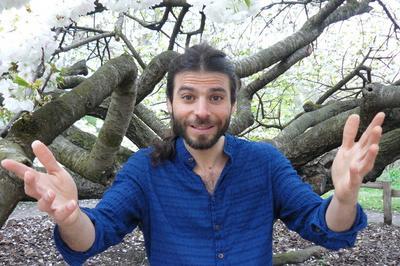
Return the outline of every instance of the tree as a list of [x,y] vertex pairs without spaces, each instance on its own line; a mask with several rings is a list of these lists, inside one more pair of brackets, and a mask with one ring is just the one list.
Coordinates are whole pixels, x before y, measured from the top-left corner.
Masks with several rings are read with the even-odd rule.
[[[293,32],[268,47],[251,50],[241,47],[235,50],[229,41],[219,40],[217,44],[235,56],[236,73],[243,80],[238,96],[238,108],[229,130],[233,134],[271,142],[284,152],[304,179],[311,184],[317,193],[322,194],[332,187],[329,171],[335,149],[340,145],[343,125],[348,115],[358,113],[362,118],[361,132],[376,113],[382,110],[387,114],[381,146],[375,168],[364,181],[375,181],[385,168],[400,157],[400,80],[396,81],[398,66],[390,67],[398,55],[389,48],[400,43],[397,37],[400,29],[392,7],[380,1],[356,0],[349,1],[340,0],[282,1],[263,6],[258,2],[248,1],[193,2],[167,0],[138,7],[138,11],[132,12],[126,8],[128,1],[119,1],[117,6],[109,1],[82,1],[78,12],[63,16],[54,13],[62,23],[50,26],[52,34],[42,38],[29,62],[34,66],[27,67],[23,57],[0,56],[3,86],[15,86],[15,91],[24,91],[25,111],[21,107],[21,100],[14,94],[2,90],[4,107],[19,106],[12,112],[2,107],[3,116],[10,122],[4,125],[0,142],[0,159],[11,158],[32,166],[33,155],[30,146],[33,140],[39,139],[50,146],[59,161],[72,172],[78,183],[81,197],[101,197],[101,193],[112,181],[116,171],[132,152],[120,145],[124,135],[138,147],[149,146],[153,139],[164,137],[168,126],[163,121],[163,112],[151,110],[149,103],[161,95],[165,84],[163,80],[168,65],[183,48],[199,41],[208,34],[211,40],[221,36],[206,33],[229,28],[207,21],[207,16],[215,20],[230,18],[239,22],[251,14],[253,22],[247,25],[261,30],[261,35],[268,35],[264,31],[275,23],[282,14],[291,17]],[[334,75],[334,84],[325,84],[322,66],[312,66],[313,76],[299,74],[300,68],[306,68],[305,58],[318,51],[319,41],[325,39],[327,28],[364,15],[369,19],[384,17],[388,26],[388,32],[383,43],[364,34],[366,39],[356,55],[348,55],[344,51],[340,69],[342,75]],[[23,184],[8,172],[0,168],[0,225],[4,223],[18,202],[24,198]],[[299,89],[294,89],[290,81],[308,79],[314,91],[297,115],[284,110],[296,101],[288,96],[287,89],[304,95]],[[113,9],[118,10],[113,30],[82,26],[78,22],[92,21]],[[97,137],[72,125],[85,115],[105,120]],[[60,67],[60,62],[84,57],[88,59],[69,66]],[[101,65],[90,77],[85,78],[89,71],[86,65],[93,62]],[[121,46],[126,54],[114,58],[114,46]],[[33,12],[34,0],[24,6],[24,12]],[[300,28],[294,14],[306,14]],[[148,39],[157,40],[160,45],[138,44]],[[351,70],[345,60],[359,58]],[[225,11],[215,12],[216,4]],[[272,134],[267,129],[276,129]],[[154,93],[161,88],[161,94]],[[107,18],[114,17],[108,13]]]

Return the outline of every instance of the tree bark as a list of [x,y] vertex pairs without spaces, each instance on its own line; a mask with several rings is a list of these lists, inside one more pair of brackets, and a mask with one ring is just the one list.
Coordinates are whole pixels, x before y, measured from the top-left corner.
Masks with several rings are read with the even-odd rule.
[[[0,229],[17,204],[24,196],[24,189],[23,182],[17,177],[0,167]],[[24,152],[19,145],[5,139],[0,139],[0,161],[7,158],[15,160],[28,165],[32,165],[31,160],[26,156]]]
[[[119,87],[131,96],[133,91],[129,89],[125,90],[122,88],[133,88],[132,83],[136,77],[137,70],[133,60],[130,56],[124,55],[110,61],[101,67],[90,77],[73,90],[64,94],[30,114],[26,114],[14,123],[5,139],[0,139],[0,159],[11,158],[24,163],[31,165],[31,161],[34,157],[30,146],[33,141],[37,139],[48,145],[59,135],[79,119],[100,103],[108,96],[112,93],[114,89]],[[20,181],[13,180],[2,170],[0,178],[2,185],[0,188],[0,195],[7,199],[0,206],[0,225],[2,225],[18,202],[24,195],[21,185],[18,185]],[[115,154],[118,149],[120,143],[117,145],[114,139],[110,142],[106,140],[109,136],[106,134],[99,151],[108,153],[108,155]],[[121,140],[126,131],[120,131],[128,124],[123,122],[117,133],[111,135]],[[134,97],[130,99],[132,108],[128,108],[128,112],[133,112]],[[115,102],[116,109],[121,108],[126,109],[125,105],[118,106]],[[85,178],[88,172],[83,170]],[[106,184],[109,180],[100,180]],[[122,99],[117,95],[117,102]],[[107,158],[106,163],[111,164],[109,159]],[[105,168],[109,169],[111,165],[106,165]],[[108,148],[113,152],[106,151]],[[120,92],[117,90],[116,95]]]

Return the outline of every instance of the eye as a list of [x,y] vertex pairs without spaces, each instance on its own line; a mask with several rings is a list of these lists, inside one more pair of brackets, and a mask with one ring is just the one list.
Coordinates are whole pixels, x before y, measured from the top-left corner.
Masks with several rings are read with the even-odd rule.
[[194,100],[194,96],[192,95],[191,95],[185,94],[187,95],[183,95],[182,94],[181,99],[187,102],[190,102]]
[[215,102],[219,102],[223,100],[224,98],[222,96],[218,95],[214,95],[210,97],[210,101]]

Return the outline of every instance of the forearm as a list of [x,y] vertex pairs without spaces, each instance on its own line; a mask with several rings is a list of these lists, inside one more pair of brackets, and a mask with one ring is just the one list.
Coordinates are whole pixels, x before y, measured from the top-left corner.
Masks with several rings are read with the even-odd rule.
[[71,249],[79,252],[83,252],[88,250],[92,246],[95,239],[95,228],[92,222],[88,216],[78,208],[79,214],[77,220],[73,224],[69,225],[58,225],[60,235],[63,240]]
[[353,201],[344,203],[340,202],[334,195],[327,209],[325,217],[327,225],[329,229],[336,232],[340,232],[345,231],[350,229],[354,223],[357,213],[357,201]]

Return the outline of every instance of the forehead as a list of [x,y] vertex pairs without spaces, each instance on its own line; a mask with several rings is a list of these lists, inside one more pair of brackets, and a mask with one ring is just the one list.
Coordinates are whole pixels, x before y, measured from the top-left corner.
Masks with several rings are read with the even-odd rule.
[[184,87],[190,87],[194,89],[200,89],[221,88],[226,89],[229,93],[230,82],[228,76],[225,74],[217,72],[199,71],[183,71],[175,75],[174,82],[174,91],[177,92],[179,88]]

